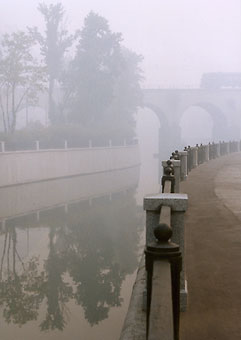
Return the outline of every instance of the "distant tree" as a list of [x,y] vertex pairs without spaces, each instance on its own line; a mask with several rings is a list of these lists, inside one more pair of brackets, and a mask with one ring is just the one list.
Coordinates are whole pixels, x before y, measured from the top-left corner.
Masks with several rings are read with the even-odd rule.
[[48,80],[48,104],[49,118],[52,123],[58,121],[58,115],[56,111],[56,104],[54,98],[55,83],[58,79],[62,70],[63,61],[65,53],[72,44],[73,40],[73,36],[68,34],[68,31],[64,27],[64,9],[61,3],[47,5],[44,3],[39,3],[38,9],[43,16],[46,25],[45,34],[43,35],[38,31],[37,27],[31,28],[29,29],[33,36],[39,44],[41,49],[41,53],[44,58],[44,61],[47,68]]
[[20,31],[10,34],[6,34],[2,36],[0,50],[1,50],[0,57],[0,108],[5,133],[13,133],[16,127],[16,122],[17,114],[25,105],[25,101],[28,100],[28,103],[33,104],[37,102],[37,93],[44,90],[44,76],[43,67],[39,66],[39,65],[31,53],[34,42],[31,36],[24,32]]
[[115,82],[112,101],[107,111],[108,115],[108,119],[115,125],[120,125],[121,122],[129,126],[129,130],[133,128],[135,123],[133,115],[137,110],[138,107],[142,105],[142,93],[140,85],[142,78],[142,71],[139,65],[143,58],[139,55],[132,51],[126,48],[122,47],[121,51],[123,60],[121,71],[119,76]]
[[111,32],[108,22],[108,20],[91,11],[85,19],[83,28],[79,33],[79,40],[76,54],[62,82],[65,95],[65,103],[68,103],[68,121],[74,123],[78,123],[86,125],[98,123],[99,124],[107,124],[116,120],[120,123],[122,118],[129,119],[131,115],[141,101],[141,94],[139,82],[141,78],[141,72],[138,65],[141,60],[141,57],[132,52],[122,48],[121,44],[122,38],[121,34]]
[[118,33],[111,33],[107,20],[92,11],[85,19],[84,26],[79,35],[80,39],[77,48],[77,52],[70,68],[70,72],[68,75],[69,86],[75,91],[72,94],[71,120],[76,121],[88,122],[97,119],[101,119],[102,115],[106,108],[111,102],[113,94],[114,80],[120,73],[120,66],[121,58],[120,47],[121,35]]

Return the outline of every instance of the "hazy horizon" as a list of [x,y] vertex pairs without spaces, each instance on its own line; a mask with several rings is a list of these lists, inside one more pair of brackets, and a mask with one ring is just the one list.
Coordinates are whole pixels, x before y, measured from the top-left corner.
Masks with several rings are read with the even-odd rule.
[[[80,3],[76,0],[64,0],[60,1],[43,1],[47,4],[61,2],[65,9],[67,28],[71,31],[81,28],[85,17],[92,10],[105,17],[109,22],[111,30],[115,32],[121,32],[123,36],[123,45],[144,56],[142,66],[145,78],[142,86],[147,87],[198,87],[202,73],[208,72],[241,72],[241,45],[240,41],[241,33],[241,2],[237,0],[228,1],[224,0],[203,1],[182,0],[184,1],[171,0],[167,2],[154,0],[133,0],[129,2],[125,0],[111,3],[107,0],[85,0]],[[13,0],[6,2],[0,2],[0,8],[1,14],[0,33],[22,29],[28,26],[36,25],[43,29],[43,20],[37,9],[39,0],[25,0],[19,1]]]

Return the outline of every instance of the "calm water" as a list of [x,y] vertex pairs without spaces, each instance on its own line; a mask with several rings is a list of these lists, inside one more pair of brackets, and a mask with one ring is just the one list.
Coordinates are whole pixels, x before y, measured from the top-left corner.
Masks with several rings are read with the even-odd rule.
[[151,141],[148,137],[145,144],[141,145],[147,157],[141,161],[143,166],[123,171],[95,176],[86,176],[0,189],[0,304],[1,340],[40,340],[44,339],[57,340],[65,339],[78,340],[118,340],[125,316],[143,243],[144,217],[142,206],[143,196],[148,193],[158,192],[157,172],[157,162],[153,157],[155,150],[151,148]]
[[99,179],[103,186],[96,188],[97,193],[92,192],[88,199],[82,189],[83,177],[55,181],[8,188],[0,189],[1,208],[0,241],[0,300],[1,322],[1,340],[60,339],[87,339],[91,340],[108,339],[118,339],[128,304],[142,243],[144,221],[140,195],[144,189],[139,180],[139,169],[135,168],[124,173],[117,173],[118,178],[122,178],[122,183],[118,183],[111,177],[113,190],[105,193],[104,180],[108,181],[108,175]]

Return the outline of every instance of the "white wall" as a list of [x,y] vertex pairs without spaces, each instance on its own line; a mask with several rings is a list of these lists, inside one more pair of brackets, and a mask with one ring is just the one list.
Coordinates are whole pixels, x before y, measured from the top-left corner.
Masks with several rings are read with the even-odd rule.
[[24,151],[18,152],[10,152],[0,153],[0,187],[5,186],[51,179],[83,174],[88,174],[109,171],[131,167],[140,163],[139,149],[138,145],[133,145],[131,146],[114,147],[104,148],[96,148],[57,150]]
[[122,170],[118,170],[110,172],[104,172],[100,174],[72,177],[42,182],[37,182],[29,184],[0,188],[0,221],[11,217],[15,217],[41,210],[61,206],[82,200],[85,200],[122,191],[138,186],[140,166],[135,166],[130,168]]

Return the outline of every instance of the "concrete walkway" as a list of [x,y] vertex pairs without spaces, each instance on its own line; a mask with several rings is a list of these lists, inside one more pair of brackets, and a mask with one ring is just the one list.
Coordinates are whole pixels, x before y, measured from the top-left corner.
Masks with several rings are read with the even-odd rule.
[[186,268],[188,283],[189,298],[188,303],[188,310],[181,315],[181,340],[241,340],[241,334],[241,153],[235,153],[201,165],[189,174],[187,182],[182,183],[181,190],[189,195],[189,206],[186,221]]

